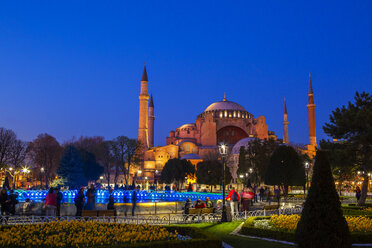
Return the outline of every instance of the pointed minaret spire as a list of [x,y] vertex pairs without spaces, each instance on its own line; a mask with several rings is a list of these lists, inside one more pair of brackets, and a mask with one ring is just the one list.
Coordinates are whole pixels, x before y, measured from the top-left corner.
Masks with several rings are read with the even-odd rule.
[[224,91],[224,97],[223,101],[227,101],[226,98],[226,93]]
[[284,109],[283,122],[284,132],[283,139],[283,143],[287,144],[289,143],[288,126],[289,125],[287,113],[286,99],[284,97]]
[[148,106],[149,102],[148,87],[148,79],[146,69],[146,64],[145,64],[140,84],[140,89],[139,102],[140,100],[139,109],[139,123],[138,136],[137,140],[141,142],[142,146],[147,149],[149,147],[148,132],[148,110],[149,110]]
[[149,107],[154,107],[153,101],[153,97],[152,93],[151,93],[149,105]]
[[315,151],[317,146],[316,137],[315,115],[315,109],[316,105],[314,103],[314,96],[312,86],[311,78],[311,74],[309,72],[309,83],[308,102],[307,106],[308,110],[309,138],[309,143],[308,150],[311,151],[313,157],[315,155]]
[[313,94],[312,84],[311,79],[311,71],[309,74],[309,93],[307,94]]
[[142,76],[141,81],[148,82],[148,78],[146,68],[146,63],[144,63],[144,68]]
[[284,98],[284,114],[287,114],[287,109],[286,102],[286,98]]

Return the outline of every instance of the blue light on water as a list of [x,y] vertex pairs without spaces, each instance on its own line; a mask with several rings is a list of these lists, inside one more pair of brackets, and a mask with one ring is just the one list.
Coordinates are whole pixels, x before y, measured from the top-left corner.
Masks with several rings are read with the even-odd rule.
[[[194,201],[197,199],[205,200],[206,196],[213,200],[223,199],[222,198],[221,194],[213,193],[184,192],[177,192],[161,191],[155,192],[139,191],[137,194],[137,198],[138,202],[144,202],[151,201],[149,202],[160,201],[184,201],[188,198]],[[28,197],[31,201],[40,202],[44,200],[48,191],[46,190],[14,190],[19,195],[18,200],[23,203]],[[132,196],[132,191],[120,190],[114,190],[113,195],[116,202],[124,202],[124,195],[130,203]],[[104,203],[108,202],[109,194],[108,190],[96,190],[96,203]],[[68,190],[64,191],[61,191],[64,197],[64,202],[68,202],[72,203],[77,193],[77,190]]]

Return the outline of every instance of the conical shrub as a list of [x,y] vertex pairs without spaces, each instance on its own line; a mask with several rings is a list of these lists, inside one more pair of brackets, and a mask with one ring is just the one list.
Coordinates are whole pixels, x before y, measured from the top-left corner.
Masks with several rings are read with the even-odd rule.
[[299,248],[342,248],[351,247],[351,238],[347,223],[342,213],[340,200],[336,190],[329,162],[326,153],[323,151],[317,151],[316,160],[313,169],[313,175],[309,192],[302,213],[301,218],[298,224],[295,236],[296,244],[297,242]]

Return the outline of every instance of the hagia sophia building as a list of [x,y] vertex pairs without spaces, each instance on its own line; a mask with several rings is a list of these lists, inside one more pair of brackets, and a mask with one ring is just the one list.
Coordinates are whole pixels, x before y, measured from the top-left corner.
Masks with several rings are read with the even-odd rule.
[[[139,180],[144,179],[147,181],[152,182],[159,177],[163,167],[168,160],[174,158],[186,159],[195,165],[201,161],[215,158],[218,154],[218,145],[225,142],[230,148],[230,154],[227,165],[235,181],[237,177],[237,173],[239,152],[241,146],[247,147],[252,139],[273,139],[283,143],[289,144],[288,131],[288,124],[286,103],[284,100],[284,115],[283,117],[284,135],[283,139],[278,139],[274,132],[270,131],[264,116],[255,117],[239,104],[232,101],[227,100],[226,96],[220,101],[215,102],[211,104],[200,114],[196,118],[195,123],[187,123],[169,132],[165,146],[154,146],[154,127],[155,117],[153,96],[148,94],[148,78],[145,64],[142,76],[139,99],[139,120],[138,139],[141,143],[143,148],[143,163],[140,168],[134,173]],[[311,79],[311,75],[309,75],[308,110],[309,134],[309,144],[302,148],[298,148],[301,152],[306,153],[311,157],[314,157],[316,148],[315,109]]]

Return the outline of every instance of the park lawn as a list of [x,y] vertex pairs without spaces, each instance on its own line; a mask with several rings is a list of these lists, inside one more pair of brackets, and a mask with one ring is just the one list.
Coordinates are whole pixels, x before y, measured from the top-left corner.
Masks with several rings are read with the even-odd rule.
[[220,223],[201,223],[193,224],[179,225],[182,226],[187,226],[199,228],[215,236],[220,238],[226,243],[230,245],[235,248],[244,248],[248,247],[257,248],[284,248],[295,247],[290,245],[286,245],[274,242],[270,242],[257,239],[246,238],[234,235],[228,235],[243,222],[241,221],[232,221],[234,222]]

